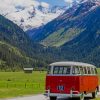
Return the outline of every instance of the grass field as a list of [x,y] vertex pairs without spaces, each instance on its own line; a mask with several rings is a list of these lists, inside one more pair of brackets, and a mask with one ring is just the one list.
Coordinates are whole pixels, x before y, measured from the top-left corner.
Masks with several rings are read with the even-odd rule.
[[39,72],[33,72],[33,74],[26,74],[23,72],[0,72],[0,98],[13,97],[27,95],[42,93],[44,92],[45,84],[45,76],[46,72],[41,72],[43,73]]
[[[45,78],[46,72],[38,72],[36,71],[31,74],[26,74],[23,72],[0,72],[0,98],[5,98],[14,97],[28,95],[32,95],[42,93],[45,91]],[[100,69],[98,69],[98,75],[100,75]],[[100,100],[100,98],[96,98],[98,99],[94,99],[96,100]]]

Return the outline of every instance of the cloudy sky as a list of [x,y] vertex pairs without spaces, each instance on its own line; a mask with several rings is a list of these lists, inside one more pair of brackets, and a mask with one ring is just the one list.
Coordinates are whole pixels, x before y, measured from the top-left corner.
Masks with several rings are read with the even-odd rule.
[[0,0],[0,13],[5,15],[7,13],[15,12],[16,11],[16,7],[21,6],[21,7],[25,7],[25,8],[29,7],[33,5],[37,7],[39,7],[37,6],[41,4],[43,7],[48,7],[56,5],[59,6],[70,6],[70,5],[73,1],[77,1],[75,0]]
[[[80,1],[78,0],[0,0],[0,6],[7,6],[6,4],[10,5],[9,4],[11,5],[12,2],[12,5],[20,4],[23,5],[21,4],[25,5],[28,5],[34,3],[36,1],[43,2],[53,6],[54,5],[61,5],[59,6],[71,4],[73,1]],[[2,5],[2,4],[3,4],[4,5]]]
[[65,5],[68,3],[72,3],[73,0],[38,0],[38,1],[42,2],[40,1],[45,2],[46,2],[52,5],[62,5],[60,6]]
[[[41,3],[42,5],[47,7],[57,5],[62,6],[63,5],[64,6],[69,5],[74,1],[79,1],[77,0],[0,0],[0,9],[1,13],[3,8],[3,11],[6,11],[9,7],[9,10],[10,12],[16,8],[14,7],[21,5],[19,6],[23,6],[27,7],[28,6],[29,7],[31,5],[36,5],[36,6]],[[38,3],[38,1],[39,1],[39,2]]]

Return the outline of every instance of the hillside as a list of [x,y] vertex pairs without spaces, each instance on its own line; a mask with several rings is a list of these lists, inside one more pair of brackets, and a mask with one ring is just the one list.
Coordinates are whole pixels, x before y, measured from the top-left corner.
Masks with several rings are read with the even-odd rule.
[[92,63],[96,65],[100,66],[100,59],[99,61],[100,57],[100,13],[99,15],[100,11],[100,7],[97,7],[97,8],[92,11],[92,12],[87,15],[89,16],[84,16],[87,18],[85,19],[90,19],[90,24],[88,21],[87,23],[86,27],[87,26],[85,30],[75,38],[72,40],[68,42],[61,47],[63,51],[67,53],[68,52],[69,54],[70,52],[72,56],[73,54],[73,59],[77,59],[78,60],[87,62]]
[[28,63],[31,62],[32,62],[35,60],[31,61],[31,60],[29,57],[28,58],[24,52],[25,48],[24,50],[24,46],[27,46],[28,41],[26,40],[28,39],[24,32],[16,25],[12,23],[14,22],[9,21],[9,20],[4,18],[4,17],[0,15],[0,69],[3,70],[13,70],[13,71],[17,69],[20,69],[24,67],[30,67],[33,65]]
[[[100,27],[100,2],[94,1],[96,2],[86,1],[77,6],[75,6],[67,10],[65,13],[54,20],[46,25],[44,27],[41,31],[41,33],[38,33],[33,36],[33,39],[38,42],[47,46],[55,46],[59,48],[60,48],[60,50],[59,52],[61,53],[60,58],[60,60],[68,60],[78,61],[85,62],[97,65],[99,68],[100,64]],[[61,58],[62,56],[62,59]]]
[[[79,5],[75,6],[74,6],[66,11],[65,13],[49,23],[42,28],[40,32],[37,32],[37,33],[33,35],[33,40],[39,42],[44,45],[47,46],[56,46],[58,47],[73,39],[79,35],[83,32],[87,30],[88,30],[87,27],[99,24],[98,21],[99,23],[99,12],[100,11],[96,12],[96,9],[99,9],[100,5],[100,3],[99,2],[95,2],[87,1],[88,2],[84,2]],[[99,32],[99,28],[97,28],[99,27],[95,28],[96,32]],[[94,16],[92,15],[96,13],[96,14],[98,15]],[[92,19],[95,22],[91,23]],[[90,31],[94,30],[91,27]],[[93,12],[95,13],[92,13]]]
[[32,43],[32,41],[30,41],[29,37],[24,33],[22,29],[15,24],[9,20],[0,15],[0,68],[3,69],[3,68],[8,69],[6,68],[11,69],[20,69],[24,67],[36,67],[41,66],[39,67],[45,66],[46,63],[43,61],[44,59],[42,61],[39,59],[41,59],[44,57],[39,55],[42,55],[42,50],[44,50],[43,46],[40,45],[36,43]]
[[36,68],[40,69],[38,68],[43,68],[47,67],[47,64],[51,63],[51,62],[59,60],[61,58],[60,55],[62,54],[58,53],[60,49],[55,48],[51,48],[51,47],[48,48],[41,45],[37,43],[35,43],[32,41],[30,39],[22,29],[11,21],[0,15],[0,56],[1,54],[0,59],[0,66],[1,70],[3,68],[7,69],[7,68],[12,70],[15,69],[22,69],[24,67],[32,67]]
[[22,69],[24,67],[31,67],[34,61],[35,60],[28,58],[30,57],[26,57],[26,55],[23,55],[18,48],[14,47],[13,46],[6,43],[0,41],[0,69],[5,71],[10,70],[12,70],[13,71]]
[[[33,39],[35,41],[30,40],[30,39],[22,29],[11,21],[7,19],[0,15],[0,69],[6,70],[5,69],[11,70],[20,69],[24,67],[32,67],[39,68],[46,67],[49,63],[57,61],[65,61],[69,60],[85,62],[89,63],[94,64],[99,67],[100,65],[100,16],[100,6],[99,2],[95,2],[87,1],[88,2],[83,2],[79,5],[76,5],[69,9],[63,14],[43,27],[40,28],[39,32],[34,34]],[[40,42],[42,44],[40,44],[36,42]]]

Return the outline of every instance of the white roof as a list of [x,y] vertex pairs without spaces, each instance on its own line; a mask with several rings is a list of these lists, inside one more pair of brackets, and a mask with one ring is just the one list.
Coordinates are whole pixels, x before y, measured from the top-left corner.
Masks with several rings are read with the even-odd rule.
[[95,67],[95,66],[90,64],[79,62],[66,61],[62,62],[56,62],[49,65],[52,66],[77,66],[90,67]]
[[33,70],[33,68],[24,68],[24,70]]

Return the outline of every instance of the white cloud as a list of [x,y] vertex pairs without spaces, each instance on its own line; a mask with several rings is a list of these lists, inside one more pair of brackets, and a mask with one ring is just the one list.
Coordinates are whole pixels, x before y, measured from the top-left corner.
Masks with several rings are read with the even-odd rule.
[[18,6],[25,7],[25,8],[29,7],[33,5],[37,7],[37,6],[41,4],[35,0],[0,0],[0,14],[11,13],[12,11],[12,13],[16,11],[16,8],[14,7]]
[[[52,20],[58,16],[62,13],[63,13],[64,10],[58,10],[57,13],[44,13],[38,9],[39,4],[40,5],[44,7],[43,11],[45,12],[50,10],[48,8],[50,5],[48,3],[44,2],[41,0],[37,1],[39,0],[0,0],[0,14],[4,15],[9,19],[16,23],[16,24],[20,26],[21,24],[24,30],[28,30],[28,29],[41,26],[42,24],[46,24],[48,22]],[[22,24],[21,20],[23,17],[24,21]],[[34,10],[33,5],[35,8],[35,12],[34,14]],[[39,2],[40,1],[42,2]]]
[[72,0],[63,0],[68,3],[72,3],[74,1]]
[[41,5],[44,7],[49,8],[49,4],[45,2],[41,2]]

